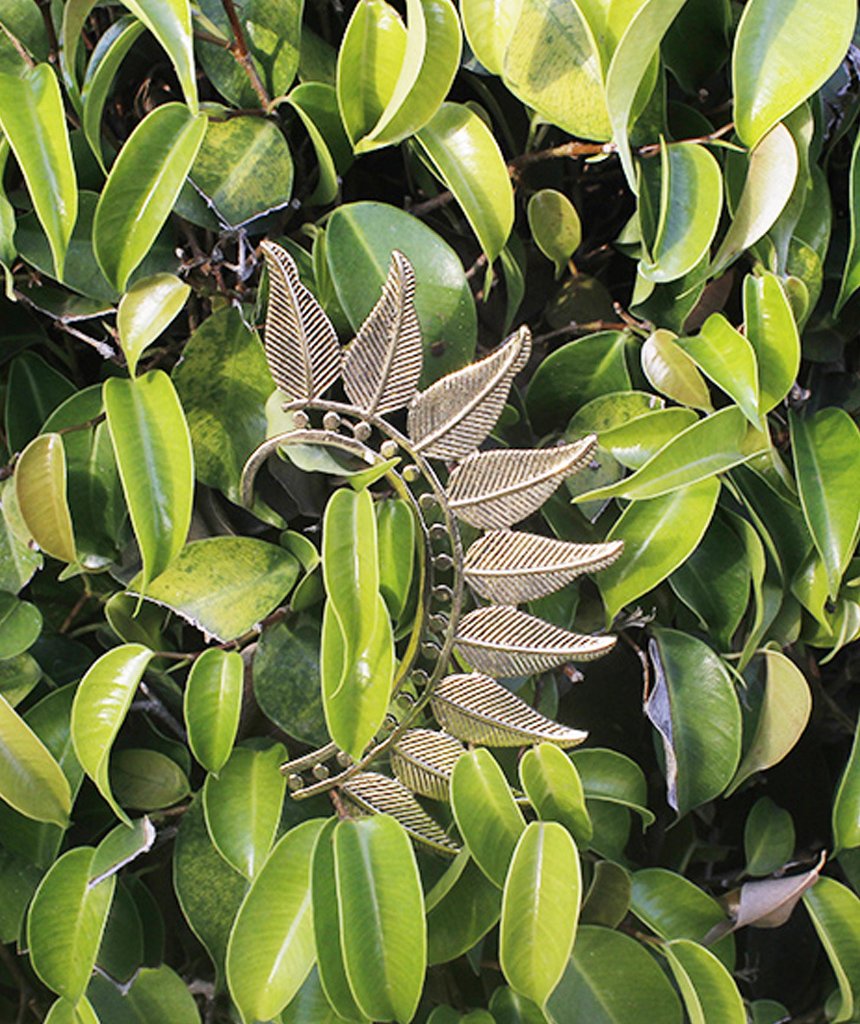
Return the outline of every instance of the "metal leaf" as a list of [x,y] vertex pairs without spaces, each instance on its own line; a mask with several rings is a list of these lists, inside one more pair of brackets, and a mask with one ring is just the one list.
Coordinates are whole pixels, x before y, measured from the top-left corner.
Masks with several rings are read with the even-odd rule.
[[408,432],[417,450],[428,456],[449,460],[459,459],[471,452],[487,437],[502,411],[513,379],[527,361],[531,346],[531,337],[528,328],[522,327],[495,351],[480,361],[445,376],[413,400],[408,417]]
[[461,743],[450,735],[432,730],[417,728],[408,731],[399,739],[391,754],[391,766],[397,778],[413,792],[438,800],[448,800],[450,779],[454,766],[465,750]]
[[536,673],[573,660],[582,661],[596,659],[611,650],[616,641],[614,636],[588,636],[567,631],[509,606],[490,606],[476,609],[464,616],[459,624],[455,641],[458,652],[478,671],[506,677]]
[[611,564],[623,550],[623,541],[595,544],[578,544],[537,535],[506,530],[495,530],[487,533],[469,548],[464,563],[465,578],[474,591],[486,599],[510,605],[539,598],[559,589],[583,573],[597,571]]
[[360,772],[347,780],[341,787],[345,795],[362,809],[371,813],[387,814],[396,819],[412,838],[431,846],[442,853],[457,854],[461,847],[453,841],[433,818],[423,809],[410,791],[398,780],[373,772]]
[[566,477],[579,470],[589,462],[596,446],[596,436],[590,435],[574,443],[548,449],[508,449],[474,453],[451,473],[447,490],[450,506],[459,518],[476,527],[487,529],[504,528],[522,520],[535,511],[546,501]]
[[341,351],[335,330],[324,311],[310,292],[301,282],[296,264],[287,251],[273,242],[265,241],[262,246],[269,272],[270,291],[265,330],[265,349],[271,372],[277,386],[293,399],[310,401],[321,396],[338,378],[341,370]]
[[498,747],[507,747],[546,742],[565,748],[576,746],[587,738],[587,732],[564,726],[542,715],[493,679],[480,673],[449,675],[439,683],[433,693],[430,702],[433,713],[440,725],[448,732],[466,742]]
[[386,281],[380,298],[363,323],[345,355],[343,373],[345,391],[351,402],[369,413],[381,414],[406,406],[415,395],[422,367],[421,331],[414,305],[415,277],[412,266],[402,253],[393,251]]

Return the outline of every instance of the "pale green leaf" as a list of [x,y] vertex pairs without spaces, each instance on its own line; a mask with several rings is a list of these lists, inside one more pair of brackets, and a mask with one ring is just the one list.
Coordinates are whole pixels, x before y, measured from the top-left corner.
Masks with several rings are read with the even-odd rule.
[[189,0],[122,0],[123,4],[150,30],[169,56],[176,72],[187,104],[193,114],[197,113],[198,104],[193,46],[191,8]]
[[791,306],[779,280],[775,275],[766,272],[759,276],[747,275],[743,287],[743,305],[746,337],[754,349],[757,361],[760,393],[759,412],[763,415],[780,403],[790,391],[797,377],[800,365],[800,338]]
[[706,375],[735,401],[749,422],[757,429],[762,429],[759,411],[759,390],[758,369],[755,351],[747,338],[734,328],[722,314],[714,313],[706,320],[697,336],[679,339],[678,343]]
[[557,279],[582,240],[582,227],[576,208],[567,196],[554,189],[545,188],[534,193],[529,200],[527,208],[527,216],[530,229],[535,242],[542,253],[555,264]]
[[687,939],[677,939],[665,945],[661,950],[667,959],[682,996],[692,1024],[747,1024],[747,1017],[742,997],[733,978],[726,968],[714,954],[703,946]]
[[117,313],[117,327],[120,342],[131,376],[135,376],[138,359],[145,349],[160,336],[182,309],[190,293],[190,286],[172,274],[162,273],[136,281],[120,301]]
[[712,410],[707,384],[693,361],[678,343],[677,336],[669,330],[658,329],[647,338],[642,347],[640,355],[643,372],[653,387],[667,397],[684,405],[707,412]]
[[215,648],[204,652],[193,664],[186,683],[184,698],[184,715],[190,749],[200,764],[210,772],[217,774],[226,763],[236,737],[242,705],[244,664],[240,654]]
[[70,563],[76,561],[75,537],[66,493],[67,485],[67,472],[64,446],[60,434],[51,433],[37,436],[26,447],[15,467],[15,483],[17,504],[27,529],[41,549],[48,555]]
[[580,845],[587,846],[592,837],[593,829],[585,803],[585,795],[579,775],[569,756],[553,744],[541,743],[525,752],[519,763],[519,775],[522,786],[540,819],[544,821],[555,821],[564,825]]
[[833,1018],[834,1024],[855,1020],[860,1006],[860,930],[857,926],[860,915],[860,899],[850,889],[831,878],[822,877],[803,896],[803,901],[827,954],[837,980],[841,997],[839,1009]]
[[465,34],[471,49],[483,66],[492,73],[498,75],[502,73],[505,52],[512,38],[520,8],[519,2],[512,3],[508,0],[460,0],[460,13]]

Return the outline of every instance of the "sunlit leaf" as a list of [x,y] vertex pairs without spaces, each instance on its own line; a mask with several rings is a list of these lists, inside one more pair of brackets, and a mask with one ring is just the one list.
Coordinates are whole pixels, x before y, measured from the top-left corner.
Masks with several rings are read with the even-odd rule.
[[194,663],[186,681],[184,701],[184,715],[190,748],[201,765],[209,771],[217,774],[226,763],[233,745],[238,727],[242,701],[244,666],[241,656],[235,652],[227,652],[216,648],[205,651]]

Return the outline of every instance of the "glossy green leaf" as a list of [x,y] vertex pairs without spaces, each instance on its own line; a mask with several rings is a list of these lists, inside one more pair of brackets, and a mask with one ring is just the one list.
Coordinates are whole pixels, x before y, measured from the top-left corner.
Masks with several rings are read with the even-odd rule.
[[[732,62],[735,124],[739,136],[746,145],[754,147],[769,130],[822,86],[842,61],[851,42],[857,17],[856,6],[849,0],[832,3],[815,0],[810,3],[794,3],[787,6],[777,0],[752,0],[744,8],[735,39]],[[815,38],[815,48],[809,48],[809,40]]]
[[472,857],[487,877],[499,887],[503,887],[511,857],[518,840],[525,827],[525,822],[501,769],[489,751],[479,747],[460,757],[455,765],[451,780],[451,802],[458,829]]
[[743,304],[746,336],[756,354],[760,392],[759,411],[762,415],[774,408],[787,396],[797,377],[800,364],[800,340],[797,325],[784,289],[775,275],[764,273],[760,276],[746,275],[743,286]]
[[765,770],[782,760],[793,748],[798,741],[807,723],[811,710],[811,695],[808,683],[797,666],[779,651],[765,649],[762,653],[766,663],[766,679],[764,695],[753,733],[745,747],[743,757],[729,791],[733,791],[745,780],[757,771]]
[[826,566],[830,598],[835,600],[844,573],[853,552],[860,526],[860,492],[856,486],[856,467],[860,458],[860,431],[847,412],[839,408],[826,408],[810,417],[790,416],[791,437],[798,491],[805,518],[816,547]]
[[860,286],[860,154],[860,136],[856,136],[853,147],[850,169],[849,214],[850,239],[842,276],[839,293],[835,306],[834,313],[838,316],[845,304]]
[[59,858],[42,880],[30,906],[27,922],[27,942],[34,971],[49,988],[75,1004],[83,995],[93,969],[114,893],[115,880],[113,876],[93,886],[89,887],[90,869],[95,853],[94,848],[83,846],[68,851]]
[[34,540],[45,553],[66,562],[76,562],[75,537],[66,493],[67,481],[65,449],[59,434],[51,433],[37,436],[29,443],[16,464],[15,477],[16,497],[21,516]]
[[131,827],[124,824],[118,825],[105,836],[99,844],[90,866],[90,877],[89,886],[93,887],[151,849],[156,837],[156,831],[148,817],[144,816],[133,823]]
[[12,707],[16,707],[30,694],[42,677],[42,671],[37,661],[30,654],[22,654],[12,658],[3,660],[0,664],[0,693]]
[[783,124],[778,124],[759,141],[749,156],[746,179],[731,225],[724,238],[709,270],[711,276],[719,275],[746,250],[760,240],[774,224],[791,196],[798,175],[799,161],[796,145],[788,129]]
[[72,1003],[61,996],[51,1007],[45,1020],[45,1024],[100,1024],[89,1000],[84,997],[76,1003]]
[[659,409],[616,427],[611,428],[599,434],[599,445],[608,451],[625,468],[637,469],[643,465],[670,440],[697,421],[698,417],[692,409],[672,407],[667,409]]
[[744,844],[746,859],[746,871],[748,875],[759,876],[768,875],[786,865],[794,852],[795,840],[794,824],[790,813],[777,805],[768,797],[761,797],[754,804],[747,817],[744,829]]
[[[0,486],[0,587],[11,593],[19,593],[29,582],[44,563],[43,556],[29,545],[29,531],[23,527],[15,492],[15,480],[10,480]],[[14,504],[15,512],[11,511]],[[0,690],[4,689],[0,683]]]
[[193,458],[189,433],[182,407],[170,378],[162,370],[153,370],[134,380],[109,379],[104,386],[105,412],[123,489],[143,561],[141,588],[144,592],[151,580],[163,573],[182,548],[189,529],[193,496]]
[[0,796],[12,807],[27,817],[39,821],[52,822],[62,827],[66,827],[71,807],[71,793],[68,781],[51,753],[31,728],[16,712],[5,698],[0,694]]
[[829,959],[838,983],[841,1002],[833,1020],[837,1024],[855,1019],[860,1005],[860,932],[857,927],[857,922],[860,917],[860,900],[855,893],[834,879],[822,877],[803,896],[803,901]]
[[85,674],[76,692],[71,716],[71,733],[76,755],[84,771],[92,780],[113,811],[127,826],[131,821],[115,800],[110,787],[108,771],[111,747],[123,722],[139,683],[153,655],[152,651],[140,644],[125,644],[102,655]]
[[27,650],[36,641],[42,629],[42,616],[37,606],[28,602],[20,600],[12,594],[0,590],[0,660],[13,658]]
[[[211,636],[225,642],[242,636],[263,620],[286,597],[298,574],[298,563],[294,557],[276,545],[250,537],[217,536],[187,544],[165,572],[152,581],[146,592],[146,599],[169,608]],[[139,576],[128,585],[132,593],[141,593]]]
[[642,819],[643,829],[654,822],[656,816],[647,808],[647,784],[643,771],[635,761],[620,752],[602,748],[587,748],[572,751],[570,756],[580,776],[587,800],[611,803],[634,810]]
[[[349,144],[345,137],[337,106],[335,90],[330,86],[316,82],[306,82],[293,89],[286,100],[298,116],[309,135],[315,151],[319,168],[319,180],[309,200],[311,204],[325,205],[333,201],[337,195],[339,187],[337,167],[332,150],[342,135],[348,148]],[[333,132],[325,133],[324,124],[334,120],[336,137],[332,138]]]
[[16,356],[11,362],[8,375],[9,388],[4,417],[9,447],[14,451],[20,451],[41,432],[50,415],[75,393],[75,388],[65,375],[60,373],[33,351],[25,351]]
[[858,723],[850,756],[847,762],[834,799],[832,814],[832,822],[835,850],[850,849],[860,846],[860,723]]
[[673,438],[643,466],[631,475],[612,485],[587,492],[575,498],[574,502],[619,496],[636,499],[654,498],[705,480],[753,458],[768,447],[770,438],[749,425],[741,410],[735,406],[730,406],[701,419]]
[[617,927],[624,919],[629,911],[632,887],[630,873],[620,865],[608,860],[600,860],[594,866],[591,883],[586,894],[580,916],[581,923],[599,925],[611,928]]
[[533,807],[542,821],[555,821],[564,825],[580,845],[586,846],[593,836],[593,827],[585,805],[585,796],[579,774],[569,757],[559,748],[553,744],[541,743],[527,751],[520,760],[518,768],[521,784]]
[[379,590],[385,600],[391,619],[396,622],[404,611],[409,594],[414,571],[416,526],[414,514],[409,504],[403,499],[388,499],[374,503],[377,524],[379,570]]
[[98,1015],[101,1024],[109,1020],[113,1024],[137,1024],[141,1022],[169,1021],[173,1024],[199,1024],[199,1015],[194,1000],[183,978],[165,963],[156,968],[146,967],[138,972],[129,988],[120,988],[103,976],[97,974],[90,985],[87,994]]
[[720,491],[719,481],[712,479],[698,482],[655,498],[633,501],[625,510],[607,535],[607,540],[623,539],[625,546],[620,558],[598,575],[597,580],[606,609],[606,619],[610,623],[623,607],[650,591],[679,567],[696,549],[711,521]]
[[[366,135],[356,141],[355,150],[356,154],[402,141],[427,125],[438,111],[451,85],[460,62],[462,42],[459,20],[451,0],[407,0],[407,32],[406,43],[396,83],[377,121]],[[366,76],[369,69],[366,62],[361,72]]]
[[427,945],[423,895],[412,845],[400,825],[387,815],[377,815],[363,820],[340,822],[334,834],[335,863],[342,948],[347,976],[357,1005],[371,1019],[409,1024],[415,1014],[423,987],[427,960]]
[[188,0],[122,0],[123,4],[150,30],[169,56],[176,72],[188,107],[196,114],[197,104],[196,74],[193,51],[191,10]]
[[453,194],[466,216],[490,264],[499,256],[507,241],[513,226],[514,216],[513,192],[506,164],[493,134],[481,118],[465,105],[444,102],[433,117],[414,137],[442,182]]
[[530,822],[523,832],[516,846],[505,881],[502,905],[499,952],[501,968],[510,987],[543,1007],[563,975],[573,948],[581,897],[581,873],[576,845],[567,830],[556,822]]
[[190,287],[172,274],[162,273],[138,280],[121,299],[117,312],[117,328],[121,345],[131,376],[135,376],[138,359],[145,349],[157,339],[180,312],[190,293]]
[[280,743],[263,750],[240,747],[235,748],[218,776],[208,775],[203,790],[203,804],[207,828],[213,843],[227,862],[250,880],[258,875],[274,842],[284,799],[286,781],[278,766],[285,760],[286,750]]
[[527,208],[528,224],[535,242],[542,253],[556,265],[556,279],[560,276],[568,261],[579,246],[582,238],[582,226],[576,208],[567,196],[557,190],[546,188],[535,192],[529,200]]
[[15,156],[25,180],[35,211],[48,237],[56,273],[62,275],[67,248],[78,213],[78,190],[61,94],[55,72],[49,64],[38,64],[21,76],[0,72],[0,127]]
[[731,782],[737,768],[741,752],[741,713],[731,677],[721,659],[701,640],[676,630],[656,629],[650,645],[651,660],[655,670],[654,684],[645,703],[646,714],[660,734],[663,744],[668,803],[680,816],[720,794]]
[[489,1005],[493,1020],[498,1024],[546,1024],[546,1018],[539,1007],[507,986],[500,986],[493,992]]
[[296,995],[281,1014],[282,1024],[341,1024],[342,1019],[335,1013],[327,999],[321,985],[317,966],[315,964]]
[[681,1003],[666,976],[644,946],[620,932],[593,926],[584,926],[579,929],[573,954],[562,979],[549,1001],[547,1009],[551,1024],[640,1024],[644,1020],[658,1021],[662,1024],[680,1024],[682,1017]]
[[126,807],[149,812],[171,807],[187,797],[190,791],[188,776],[172,758],[160,751],[143,748],[126,748],[116,752],[111,759],[109,776],[111,788],[117,803]]
[[313,848],[324,821],[315,819],[300,824],[283,836],[272,850],[248,892],[238,912],[230,937],[227,953],[227,979],[231,994],[246,1024],[269,1020],[282,1010],[299,990],[313,964],[315,954],[311,908],[310,868]]
[[662,948],[679,988],[692,1024],[747,1024],[747,1017],[742,997],[731,975],[717,957],[705,947],[686,939],[678,939],[667,944]]
[[677,337],[673,332],[659,328],[647,338],[640,352],[642,369],[648,380],[655,389],[675,401],[687,406],[707,412],[713,410],[707,385],[695,363],[679,344]]
[[186,683],[184,698],[184,714],[189,746],[196,759],[207,771],[217,774],[227,762],[237,733],[242,704],[244,665],[240,654],[215,648],[204,652],[193,664]]
[[746,337],[734,328],[722,314],[714,313],[706,320],[697,336],[681,339],[678,343],[696,363],[705,374],[736,402],[746,418],[755,428],[760,429],[758,368],[754,349]]
[[513,35],[519,11],[518,5],[513,5],[501,0],[461,0],[460,11],[464,31],[471,50],[486,69],[499,76],[502,72],[505,52]]
[[420,386],[425,387],[440,376],[461,367],[471,359],[475,351],[476,328],[475,306],[459,257],[436,233],[405,212],[383,203],[360,202],[341,205],[328,220],[326,252],[329,270],[339,299],[353,329],[357,331],[377,300],[387,275],[391,249],[396,248],[409,259],[416,273],[415,306],[422,332],[425,364]]
[[167,219],[205,135],[207,123],[205,116],[192,114],[184,104],[170,103],[157,107],[140,122],[124,145],[112,168],[96,208],[93,233],[96,258],[106,278],[119,291],[123,291],[131,273],[146,256]]
[[442,876],[426,897],[428,940],[428,963],[433,964],[443,963],[455,959],[473,947],[495,926],[500,917],[502,892],[480,869],[466,851],[462,851],[451,863]]
[[708,253],[720,221],[723,197],[721,168],[716,160],[704,146],[692,142],[661,146],[661,189],[659,217],[650,260],[641,265],[642,276],[655,283],[665,283],[679,279],[695,268]]

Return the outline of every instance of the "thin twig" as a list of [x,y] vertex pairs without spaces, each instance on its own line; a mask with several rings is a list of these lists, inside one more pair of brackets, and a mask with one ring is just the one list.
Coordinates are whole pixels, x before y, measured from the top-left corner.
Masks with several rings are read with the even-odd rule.
[[56,320],[55,323],[58,328],[64,332],[77,339],[82,341],[94,349],[106,360],[112,360],[117,361],[117,355],[112,346],[108,343],[92,337],[74,327],[62,320]]
[[[184,742],[187,738],[184,730],[167,707],[145,682],[141,682],[138,687],[146,699],[145,702],[136,702],[134,706],[142,710],[148,711],[167,725],[176,736]],[[146,705],[141,708],[141,703]]]
[[[696,144],[706,144],[718,140],[731,132],[734,128],[734,122],[729,122],[713,132],[708,134],[682,140],[681,141],[685,143]],[[647,158],[659,154],[662,147],[662,143],[653,143],[640,147],[637,151],[639,155]]]
[[4,24],[0,21],[0,28],[8,38],[15,49],[29,68],[36,68],[36,62],[23,45],[12,32],[8,30]]
[[230,51],[245,72],[252,87],[260,100],[262,107],[266,110],[270,108],[271,100],[253,62],[245,37],[241,22],[236,11],[233,0],[222,0],[222,4],[231,26],[234,37],[234,43],[229,46]]
[[49,44],[49,51],[48,58],[51,63],[55,65],[59,51],[59,45],[51,13],[51,5],[49,0],[33,0],[39,8],[44,22]]

